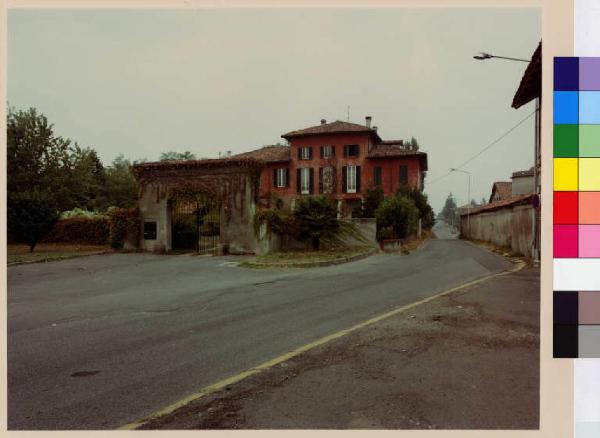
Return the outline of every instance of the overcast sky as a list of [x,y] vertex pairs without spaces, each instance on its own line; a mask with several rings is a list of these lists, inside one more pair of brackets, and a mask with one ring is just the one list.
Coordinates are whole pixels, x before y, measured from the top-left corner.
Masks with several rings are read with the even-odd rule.
[[[433,183],[451,167],[462,163],[534,110],[532,103],[516,111],[509,106],[527,64],[500,60],[476,61],[471,57],[478,51],[529,59],[540,38],[540,11],[531,9],[457,9],[325,10],[321,9],[227,10],[10,10],[8,34],[8,104],[22,110],[33,106],[48,116],[58,134],[95,149],[106,165],[120,152],[129,158],[157,159],[163,150],[190,150],[200,157],[217,157],[220,151],[242,152],[279,141],[283,132],[318,124],[320,118],[346,120],[348,104],[351,122],[362,123],[369,114],[384,140],[415,137],[430,156],[426,190],[437,212],[450,191],[463,203],[467,201],[467,175],[454,173]],[[472,199],[488,198],[494,181],[509,180],[512,171],[530,168],[533,161],[533,117],[465,169],[472,172]]]

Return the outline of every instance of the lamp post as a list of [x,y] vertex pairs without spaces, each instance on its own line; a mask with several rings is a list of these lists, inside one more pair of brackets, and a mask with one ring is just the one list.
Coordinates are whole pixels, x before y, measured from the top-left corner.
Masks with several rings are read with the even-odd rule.
[[531,61],[524,59],[516,58],[493,55],[490,54],[485,52],[479,52],[478,54],[473,56],[474,59],[481,60],[485,60],[495,58],[507,60],[525,62],[529,63]]
[[[541,129],[541,106],[540,97],[537,97],[535,101],[535,134],[534,141],[534,192],[537,199],[539,201],[541,192],[540,179],[540,165],[541,137],[540,133]],[[540,241],[540,228],[538,207],[536,207],[535,212],[534,228],[533,232],[534,236],[533,249],[533,258],[534,266],[539,266],[540,260],[540,253],[539,249]],[[485,52],[479,52],[479,54],[473,56],[474,59],[481,61],[494,58],[530,63],[532,61],[523,59],[493,55]]]
[[471,198],[470,194],[471,182],[471,174],[470,172],[455,168],[451,168],[450,171],[453,172],[460,172],[468,175],[468,192],[467,199],[468,197],[467,212],[467,228],[470,235],[470,216]]

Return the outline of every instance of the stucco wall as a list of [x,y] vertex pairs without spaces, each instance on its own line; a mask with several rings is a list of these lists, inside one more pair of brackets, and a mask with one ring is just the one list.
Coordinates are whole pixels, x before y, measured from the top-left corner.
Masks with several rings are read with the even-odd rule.
[[[221,204],[220,216],[220,244],[225,247],[227,251],[233,254],[252,253],[257,250],[258,243],[253,230],[253,218],[256,207],[254,200],[254,189],[249,176],[236,176],[236,178],[245,178],[245,183],[241,185],[242,189],[234,193],[231,202]],[[169,203],[169,195],[171,184],[157,177],[155,182],[144,186],[140,195],[139,206],[142,222],[151,221],[157,222],[157,235],[155,240],[145,240],[143,234],[140,235],[140,248],[147,251],[162,252],[171,250],[171,213]]]
[[524,176],[522,177],[512,177],[512,195],[514,196],[523,194],[534,193],[534,176]]
[[467,238],[491,242],[497,245],[511,248],[513,252],[529,257],[532,257],[533,237],[534,239],[533,231],[535,212],[533,208],[529,205],[524,205],[520,206],[510,207],[490,212],[484,212],[470,215],[470,218],[466,215],[461,216],[461,235]]

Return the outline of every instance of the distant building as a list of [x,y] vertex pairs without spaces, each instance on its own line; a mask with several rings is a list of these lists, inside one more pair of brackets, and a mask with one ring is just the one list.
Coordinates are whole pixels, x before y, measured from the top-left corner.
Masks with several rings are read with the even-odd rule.
[[512,196],[534,193],[535,187],[534,175],[534,171],[533,167],[528,170],[514,172],[511,177],[512,181]]
[[489,203],[492,203],[510,198],[512,195],[512,182],[494,182],[492,187],[492,191],[489,199]]

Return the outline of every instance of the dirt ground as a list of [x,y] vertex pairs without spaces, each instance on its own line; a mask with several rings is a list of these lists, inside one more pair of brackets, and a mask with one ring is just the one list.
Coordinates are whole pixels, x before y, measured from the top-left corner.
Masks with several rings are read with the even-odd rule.
[[148,429],[497,429],[537,429],[539,419],[539,269],[529,267],[517,272],[496,277],[431,301],[354,332],[185,406],[169,415],[148,422],[141,428]]
[[40,243],[35,246],[34,252],[30,252],[28,245],[20,244],[7,244],[7,260],[8,264],[12,264],[32,262],[54,261],[81,256],[104,253],[111,250],[110,246],[100,245],[68,244],[57,243]]

